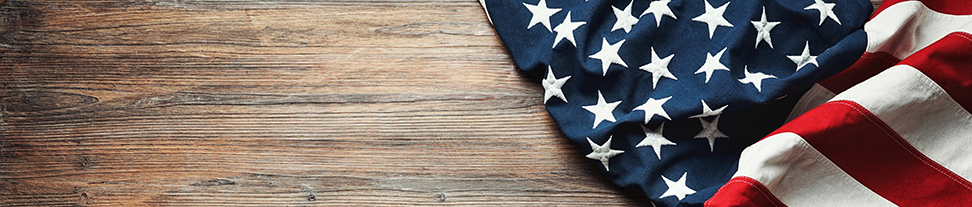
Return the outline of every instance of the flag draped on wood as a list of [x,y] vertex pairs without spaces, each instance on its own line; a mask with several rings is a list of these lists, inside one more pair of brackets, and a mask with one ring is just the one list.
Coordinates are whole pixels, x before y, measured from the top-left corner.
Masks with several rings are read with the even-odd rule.
[[850,68],[815,85],[794,110],[799,116],[743,152],[734,178],[718,191],[706,206],[972,206],[972,147],[972,113],[972,37],[972,3],[965,1],[899,1],[885,1],[865,27],[869,43],[866,53]]
[[804,91],[815,83],[848,67],[863,53],[866,47],[865,33],[860,30],[872,8],[868,1],[778,0],[748,1],[716,0],[664,0],[658,1],[618,0],[481,0],[492,23],[520,69],[525,73],[541,79],[544,90],[543,101],[548,111],[568,138],[578,145],[585,156],[604,170],[606,176],[620,186],[643,191],[654,203],[664,206],[700,206],[732,177],[742,150],[782,125]]

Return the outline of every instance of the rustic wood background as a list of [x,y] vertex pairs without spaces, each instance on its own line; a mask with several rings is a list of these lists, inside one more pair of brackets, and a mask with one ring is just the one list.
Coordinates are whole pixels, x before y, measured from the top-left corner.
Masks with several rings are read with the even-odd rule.
[[238,206],[369,205],[566,205],[601,206],[650,205],[641,193],[615,187],[562,135],[543,109],[541,84],[517,72],[476,0],[373,0],[329,1],[277,0],[190,1],[186,0],[52,1],[0,0],[0,173],[0,206]]

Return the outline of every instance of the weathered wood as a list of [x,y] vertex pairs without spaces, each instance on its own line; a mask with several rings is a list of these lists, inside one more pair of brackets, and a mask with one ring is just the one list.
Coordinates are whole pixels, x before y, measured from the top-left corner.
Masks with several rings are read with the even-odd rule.
[[561,135],[542,109],[539,85],[517,73],[475,1],[349,1],[345,2],[183,1],[129,2],[63,1],[5,1],[0,5],[3,78],[0,154],[0,206],[44,205],[153,205],[164,206],[213,205],[240,206],[350,204],[389,205],[414,204],[499,205],[610,205],[645,204],[637,192],[624,194],[607,183]]
[[539,83],[518,73],[475,0],[275,1],[240,0],[232,1],[133,0],[121,1],[36,1],[0,0],[0,206],[214,206],[373,205],[585,205],[650,205],[641,193],[612,187],[595,166],[567,141],[544,111]]

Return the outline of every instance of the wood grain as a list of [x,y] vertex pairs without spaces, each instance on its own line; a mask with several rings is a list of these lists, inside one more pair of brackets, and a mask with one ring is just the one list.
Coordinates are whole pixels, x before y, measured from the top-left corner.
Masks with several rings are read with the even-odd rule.
[[425,205],[606,206],[651,205],[640,192],[616,188],[559,131],[542,106],[541,85],[517,72],[476,0],[270,1],[245,0],[225,1],[144,0],[102,1],[40,1],[0,0],[0,149],[0,206],[208,206]]
[[476,1],[349,1],[345,2],[183,1],[136,2],[64,1],[7,1],[0,4],[1,19],[0,48],[3,54],[2,129],[0,177],[0,206],[142,206],[224,205],[228,206],[453,204],[458,205],[612,205],[647,204],[634,193],[621,193],[606,182],[557,131],[541,105],[539,85],[516,72]]

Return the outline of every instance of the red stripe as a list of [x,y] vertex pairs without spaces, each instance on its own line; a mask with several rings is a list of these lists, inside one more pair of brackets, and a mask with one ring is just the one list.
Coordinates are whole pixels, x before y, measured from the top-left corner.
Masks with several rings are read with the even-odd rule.
[[914,67],[933,80],[947,92],[949,93],[951,97],[968,111],[972,108],[972,88],[972,34],[961,32],[953,32],[925,48],[906,58],[900,63]]
[[714,195],[714,196],[705,202],[705,207],[719,207],[723,206],[746,207],[760,207],[769,206],[786,207],[786,205],[777,198],[761,183],[753,178],[743,176],[733,178],[719,189]]
[[816,149],[859,182],[874,192],[897,205],[906,206],[967,206],[972,203],[972,184],[948,169],[929,159],[904,140],[882,121],[863,107],[852,101],[832,101],[810,111],[781,128],[778,132],[790,131],[799,134]]
[[864,53],[854,64],[843,71],[819,82],[822,86],[835,93],[840,93],[857,84],[873,76],[898,63],[900,60],[888,53],[884,52],[878,52],[874,53]]
[[[954,15],[967,15],[972,14],[972,1],[966,0],[921,0],[922,3],[927,7],[936,12]],[[914,0],[885,0],[881,4],[872,17],[872,18],[890,6],[900,2],[911,1]]]

